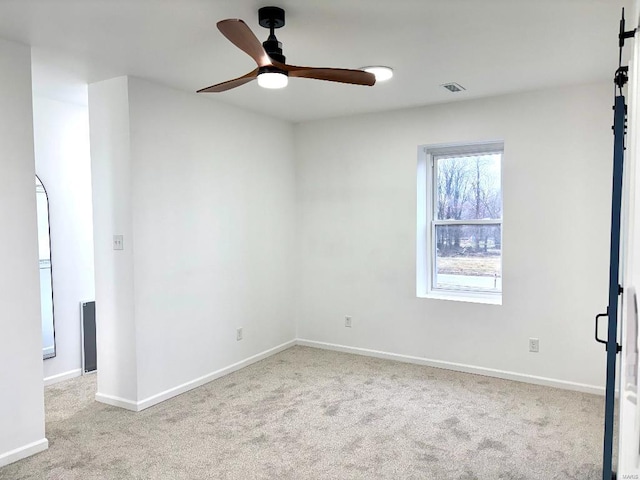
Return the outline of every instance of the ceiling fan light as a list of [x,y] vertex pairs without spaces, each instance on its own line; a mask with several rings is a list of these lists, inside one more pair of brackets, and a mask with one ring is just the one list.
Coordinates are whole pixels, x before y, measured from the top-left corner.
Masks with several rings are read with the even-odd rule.
[[288,77],[286,74],[275,72],[264,72],[259,74],[257,79],[259,86],[263,88],[274,89],[278,89],[286,87],[288,83]]
[[368,66],[361,69],[367,72],[374,74],[377,82],[382,82],[388,80],[393,77],[393,69],[389,67],[385,66]]

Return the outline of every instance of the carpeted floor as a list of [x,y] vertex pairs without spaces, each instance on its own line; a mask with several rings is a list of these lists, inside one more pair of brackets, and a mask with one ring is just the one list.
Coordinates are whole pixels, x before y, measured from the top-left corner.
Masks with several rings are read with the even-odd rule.
[[86,376],[46,388],[48,450],[0,469],[1,480],[186,479],[293,479],[414,479],[455,480],[599,479],[602,435],[603,397],[390,361],[301,347],[295,347],[137,414],[94,402],[95,376]]

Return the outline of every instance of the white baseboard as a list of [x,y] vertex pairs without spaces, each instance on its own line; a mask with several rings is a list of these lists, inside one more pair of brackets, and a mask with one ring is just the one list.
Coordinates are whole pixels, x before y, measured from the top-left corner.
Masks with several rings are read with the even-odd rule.
[[603,387],[566,381],[488,368],[411,356],[361,348],[302,339],[298,339],[296,343],[298,345],[368,356],[445,369],[522,382],[571,390],[594,394],[603,395],[605,391]]
[[208,374],[167,390],[137,402],[138,411],[143,410],[175,396],[181,394],[205,384],[211,381],[231,373],[296,345],[296,340],[294,339],[250,357],[241,361]]
[[79,369],[72,370],[44,378],[44,386],[48,386],[73,378],[81,376],[82,371],[83,370]]
[[100,393],[96,393],[95,399],[99,402],[133,411],[140,411],[210,382],[296,345],[305,346],[367,356],[433,367],[498,378],[571,390],[600,395],[604,395],[604,388],[596,386],[561,380],[469,365],[430,359],[422,357],[411,356],[381,351],[302,339],[295,339],[272,348],[236,363],[154,395],[137,402],[135,401]]
[[100,393],[95,394],[96,401],[118,407],[133,411],[140,411],[210,382],[273,355],[296,345],[295,339],[272,348],[247,358],[241,361],[210,373],[154,395],[137,402],[131,400]]
[[48,449],[48,440],[45,438],[31,443],[5,453],[0,454],[0,467],[4,466]]
[[122,408],[133,411],[139,411],[137,404],[135,401],[130,400],[110,395],[104,394],[97,392],[95,396],[95,400],[102,403]]

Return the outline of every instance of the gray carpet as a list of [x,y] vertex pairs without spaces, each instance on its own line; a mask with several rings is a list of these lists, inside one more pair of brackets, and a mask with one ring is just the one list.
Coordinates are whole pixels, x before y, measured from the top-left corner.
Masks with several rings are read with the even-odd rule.
[[0,480],[42,479],[55,480],[129,479],[425,479],[448,480],[600,479],[599,466],[601,452],[603,397],[425,367],[303,347],[295,347],[137,414],[94,402],[95,376],[82,377],[46,388],[47,434],[51,449],[0,469]]

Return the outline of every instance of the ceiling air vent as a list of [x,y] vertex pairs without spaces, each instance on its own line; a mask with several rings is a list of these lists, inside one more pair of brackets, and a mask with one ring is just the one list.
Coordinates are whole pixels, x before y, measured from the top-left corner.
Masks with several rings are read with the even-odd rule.
[[458,84],[454,82],[450,83],[447,83],[442,85],[440,85],[449,91],[453,93],[454,93],[466,90],[465,88]]

